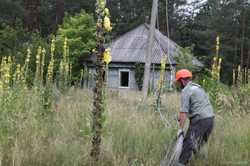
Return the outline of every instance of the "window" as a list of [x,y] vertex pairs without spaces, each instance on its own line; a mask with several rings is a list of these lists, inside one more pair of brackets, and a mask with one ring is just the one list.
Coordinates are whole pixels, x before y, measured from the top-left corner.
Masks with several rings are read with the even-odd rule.
[[129,88],[129,82],[130,74],[129,70],[120,70],[120,87],[123,88]]

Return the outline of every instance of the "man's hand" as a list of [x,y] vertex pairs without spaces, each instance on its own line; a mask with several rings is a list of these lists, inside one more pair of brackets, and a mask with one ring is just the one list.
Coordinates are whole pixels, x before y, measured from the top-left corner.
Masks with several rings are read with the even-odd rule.
[[177,138],[178,138],[182,135],[184,135],[184,131],[182,129],[178,129],[177,134]]

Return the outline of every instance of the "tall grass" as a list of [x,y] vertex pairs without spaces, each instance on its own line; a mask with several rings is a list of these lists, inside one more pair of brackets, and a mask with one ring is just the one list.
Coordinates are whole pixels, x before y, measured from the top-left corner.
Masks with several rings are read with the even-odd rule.
[[[51,165],[56,166],[67,165],[90,165],[91,160],[89,154],[91,146],[91,124],[92,92],[89,90],[76,89],[72,88],[63,94],[58,93],[56,90],[58,99],[53,101],[53,105],[57,104],[57,109],[48,109],[44,106],[41,96],[44,94],[34,90],[19,88],[14,88],[9,90],[8,94],[1,94],[0,130],[0,158],[2,165],[28,166],[33,165]],[[123,166],[131,165],[135,166],[140,165],[150,166],[159,165],[161,160],[164,156],[171,141],[175,136],[177,127],[176,118],[179,107],[179,94],[168,94],[163,97],[163,104],[162,108],[164,116],[169,122],[172,125],[167,129],[162,122],[159,113],[153,111],[154,98],[149,98],[147,102],[141,103],[140,98],[140,94],[135,92],[113,92],[108,92],[107,103],[107,109],[104,122],[104,133],[103,137],[101,159],[99,165],[104,166],[116,165]],[[249,125],[250,116],[233,116],[224,112],[223,114],[217,114],[215,129],[207,147],[208,155],[204,160],[202,156],[193,159],[190,165],[229,165],[239,164],[244,165],[249,165],[250,135]],[[12,104],[8,104],[6,100],[10,100]]]

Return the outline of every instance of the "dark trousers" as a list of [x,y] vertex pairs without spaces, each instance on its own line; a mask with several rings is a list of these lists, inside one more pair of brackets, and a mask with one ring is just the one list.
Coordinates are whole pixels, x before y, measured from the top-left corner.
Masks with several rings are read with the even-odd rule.
[[208,139],[212,131],[214,123],[214,118],[208,118],[206,119],[198,120],[197,122],[193,123],[191,122],[183,143],[183,149],[180,157],[179,162],[186,165],[190,159],[192,155],[192,151],[195,154],[199,151],[201,146],[208,141]]

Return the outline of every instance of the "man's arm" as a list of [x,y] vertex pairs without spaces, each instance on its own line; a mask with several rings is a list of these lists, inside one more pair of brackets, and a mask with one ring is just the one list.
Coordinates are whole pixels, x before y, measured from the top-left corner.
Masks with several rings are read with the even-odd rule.
[[185,112],[180,112],[179,117],[179,128],[183,130],[185,123],[185,122],[187,118],[187,113]]
[[182,92],[181,97],[181,108],[179,116],[179,127],[182,131],[183,130],[185,123],[186,120],[189,112],[190,106],[190,92],[189,94],[186,90],[185,92]]

